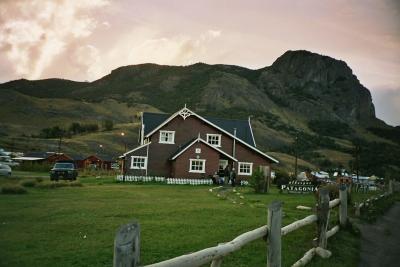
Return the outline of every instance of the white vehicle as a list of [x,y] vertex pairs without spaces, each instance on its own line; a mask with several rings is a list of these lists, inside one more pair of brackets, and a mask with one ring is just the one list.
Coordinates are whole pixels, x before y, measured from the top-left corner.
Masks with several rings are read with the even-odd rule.
[[0,165],[1,164],[7,165],[11,167],[15,166],[19,166],[20,164],[19,162],[13,161],[11,159],[7,159],[9,160],[0,161]]
[[11,176],[12,172],[11,167],[7,165],[3,164],[0,164],[0,176]]

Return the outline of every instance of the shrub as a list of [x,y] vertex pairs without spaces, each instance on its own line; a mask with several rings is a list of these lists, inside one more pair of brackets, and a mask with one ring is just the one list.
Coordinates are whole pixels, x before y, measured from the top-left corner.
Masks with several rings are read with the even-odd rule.
[[32,163],[34,164],[28,163],[22,163],[22,164],[16,167],[15,166],[15,170],[23,171],[42,172],[48,172],[51,168],[53,166],[47,163]]
[[37,185],[37,181],[34,179],[25,179],[27,180],[22,180],[20,183],[21,186],[26,187],[35,187]]
[[288,184],[290,180],[289,174],[287,172],[278,170],[276,172],[276,176],[273,182],[277,185],[278,189],[280,189],[282,184]]
[[102,125],[104,129],[104,130],[109,131],[113,130],[114,125],[112,120],[104,120],[103,123],[103,125]]
[[2,186],[1,191],[2,194],[22,194],[27,193],[27,190],[23,187],[20,185],[8,184],[6,184]]
[[251,177],[249,182],[251,187],[254,189],[255,193],[260,193],[263,191],[264,185],[264,175],[262,171],[258,169],[254,171],[252,176]]
[[41,183],[43,180],[43,178],[39,177],[37,177],[35,178],[38,183]]

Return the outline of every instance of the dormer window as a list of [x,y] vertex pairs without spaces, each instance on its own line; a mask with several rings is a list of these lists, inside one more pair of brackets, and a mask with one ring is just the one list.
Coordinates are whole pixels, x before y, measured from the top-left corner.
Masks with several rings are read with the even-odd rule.
[[160,131],[159,143],[166,144],[172,144],[176,143],[174,141],[175,131]]
[[221,134],[207,134],[207,143],[208,143],[213,146],[218,147],[222,146],[221,145]]

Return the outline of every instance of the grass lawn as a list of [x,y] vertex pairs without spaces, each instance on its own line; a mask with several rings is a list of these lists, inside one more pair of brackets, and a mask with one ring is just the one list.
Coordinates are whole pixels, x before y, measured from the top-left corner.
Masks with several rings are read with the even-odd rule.
[[[231,192],[225,198],[219,197],[206,186],[186,186],[122,184],[113,182],[113,178],[81,178],[84,187],[67,187],[51,189],[28,188],[28,194],[18,195],[0,195],[0,266],[112,266],[114,236],[117,228],[135,218],[141,225],[141,265],[150,264],[232,240],[238,235],[266,224],[267,220],[267,204],[274,200],[284,201],[284,213],[283,224],[285,225],[309,215],[312,211],[296,210],[297,205],[313,206],[315,202],[314,195],[280,194],[274,190],[270,195],[255,195],[246,188],[237,188],[243,198]],[[341,231],[328,241],[328,247],[333,253],[332,258],[323,260],[316,257],[309,266],[356,266],[358,261],[358,251],[359,243],[357,237],[346,231]],[[315,226],[309,226],[284,236],[282,244],[282,266],[290,266],[312,247],[312,240],[315,236]],[[266,266],[266,241],[258,240],[246,246],[238,252],[225,258],[222,266]],[[0,183],[11,182],[18,183],[19,178],[1,178]],[[337,223],[337,211],[333,210],[331,214],[332,225]]]

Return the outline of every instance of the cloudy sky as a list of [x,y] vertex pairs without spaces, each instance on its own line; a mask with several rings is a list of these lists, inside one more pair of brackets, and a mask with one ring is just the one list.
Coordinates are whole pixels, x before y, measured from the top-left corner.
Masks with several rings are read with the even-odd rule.
[[371,91],[378,117],[393,125],[400,125],[400,0],[334,0],[330,1],[312,0],[293,1],[243,0],[153,0],[0,0],[0,82],[21,78],[36,79],[55,77],[77,80],[96,80],[119,66],[149,62],[174,65],[185,65],[197,62],[231,64],[254,68],[259,68],[271,65],[275,59],[287,50],[305,49],[346,61],[362,83]]

